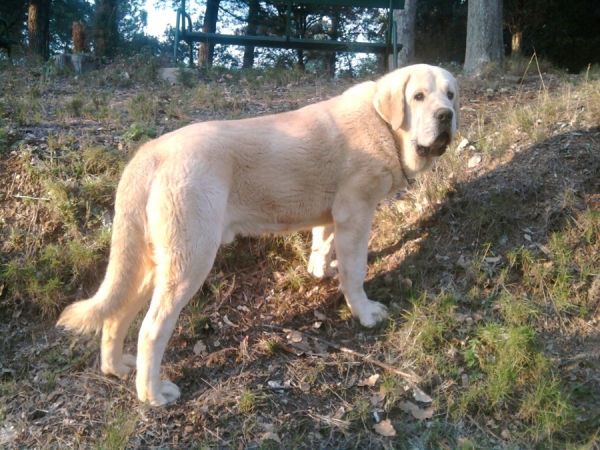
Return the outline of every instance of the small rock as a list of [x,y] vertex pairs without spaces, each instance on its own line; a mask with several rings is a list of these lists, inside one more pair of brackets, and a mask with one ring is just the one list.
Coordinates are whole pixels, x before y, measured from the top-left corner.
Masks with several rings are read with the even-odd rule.
[[461,376],[461,382],[463,387],[468,387],[469,385],[469,378],[468,374],[464,373]]
[[468,168],[473,168],[480,164],[482,160],[482,154],[478,153],[477,153],[471,157],[468,162]]

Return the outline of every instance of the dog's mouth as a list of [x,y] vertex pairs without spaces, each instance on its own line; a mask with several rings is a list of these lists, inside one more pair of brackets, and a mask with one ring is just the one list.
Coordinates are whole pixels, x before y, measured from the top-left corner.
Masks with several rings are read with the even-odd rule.
[[447,131],[443,131],[443,132],[439,134],[430,146],[422,146],[416,142],[416,151],[419,156],[423,157],[432,156],[437,157],[442,155],[447,149],[451,141],[450,135]]

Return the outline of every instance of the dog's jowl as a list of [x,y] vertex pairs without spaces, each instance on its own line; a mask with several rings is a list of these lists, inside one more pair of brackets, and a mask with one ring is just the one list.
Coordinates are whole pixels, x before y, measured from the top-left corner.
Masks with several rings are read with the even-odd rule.
[[[177,399],[181,393],[175,384],[159,377],[163,354],[180,312],[201,285],[210,270],[220,244],[230,242],[238,235],[278,234],[313,228],[313,244],[308,271],[318,277],[332,274],[332,253],[335,249],[341,289],[352,312],[362,325],[370,328],[386,316],[386,306],[367,298],[363,288],[371,223],[378,201],[407,185],[418,173],[429,169],[452,141],[458,122],[458,87],[450,72],[423,64],[397,70],[376,81],[359,84],[337,97],[292,112],[243,120],[197,123],[165,135],[142,146],[125,170],[118,187],[109,264],[104,281],[94,297],[71,305],[62,314],[57,324],[79,332],[102,330],[101,361],[103,373],[125,377],[137,368],[136,382],[139,399],[159,406]],[[123,353],[123,343],[129,327],[145,302],[151,303],[140,329],[137,358]]]

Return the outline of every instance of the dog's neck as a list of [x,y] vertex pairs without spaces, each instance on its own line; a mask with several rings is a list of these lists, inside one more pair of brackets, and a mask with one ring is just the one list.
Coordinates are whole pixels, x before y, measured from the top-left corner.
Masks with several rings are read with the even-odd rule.
[[402,156],[403,146],[398,137],[392,128],[390,124],[381,118],[382,122],[383,120],[392,138],[396,152],[399,164],[404,178],[408,187],[411,183],[411,181],[406,174],[402,161]]

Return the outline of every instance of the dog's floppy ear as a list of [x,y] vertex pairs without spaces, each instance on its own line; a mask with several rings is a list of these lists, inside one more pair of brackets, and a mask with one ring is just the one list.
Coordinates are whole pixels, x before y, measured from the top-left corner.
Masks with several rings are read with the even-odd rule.
[[374,106],[379,115],[389,124],[393,130],[397,130],[401,127],[404,120],[405,98],[405,88],[409,78],[409,74],[402,74],[402,76],[388,76],[378,84],[378,88],[373,101]]

